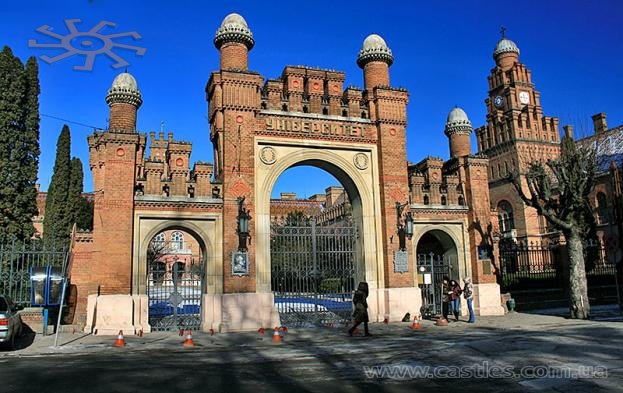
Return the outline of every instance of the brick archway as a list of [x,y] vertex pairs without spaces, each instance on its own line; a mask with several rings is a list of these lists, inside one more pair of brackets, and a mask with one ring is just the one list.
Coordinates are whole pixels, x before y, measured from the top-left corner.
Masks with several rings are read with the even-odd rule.
[[[290,167],[302,165],[311,165],[327,171],[340,181],[351,199],[355,221],[362,229],[359,241],[359,258],[361,265],[359,280],[366,280],[372,288],[383,288],[383,261],[377,231],[380,226],[380,202],[378,198],[377,182],[373,181],[377,174],[378,169],[375,149],[368,146],[355,148],[340,144],[328,145],[321,149],[314,149],[294,143],[290,144],[263,142],[256,145],[256,151],[270,145],[278,158],[274,163],[260,165],[256,171],[255,191],[257,232],[257,292],[271,292],[270,237],[270,197],[274,184],[282,173]],[[355,155],[364,153],[368,159],[367,166],[363,170],[356,166]]]

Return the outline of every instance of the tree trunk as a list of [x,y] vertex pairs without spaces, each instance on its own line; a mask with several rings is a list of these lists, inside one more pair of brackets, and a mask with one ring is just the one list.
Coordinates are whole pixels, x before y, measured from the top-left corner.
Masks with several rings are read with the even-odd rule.
[[583,247],[580,234],[575,229],[566,234],[569,262],[569,295],[570,317],[574,319],[588,319],[590,310],[587,288],[587,283]]

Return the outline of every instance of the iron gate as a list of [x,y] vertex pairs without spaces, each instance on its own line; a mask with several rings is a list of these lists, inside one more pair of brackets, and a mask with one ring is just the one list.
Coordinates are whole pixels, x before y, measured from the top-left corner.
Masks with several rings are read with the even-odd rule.
[[422,276],[422,283],[420,286],[422,293],[422,302],[421,315],[424,317],[432,318],[442,313],[442,286],[443,276],[450,276],[450,265],[449,260],[442,255],[431,254],[418,254],[417,259],[418,270]]
[[151,264],[148,275],[147,286],[147,293],[149,301],[149,323],[153,331],[162,331],[183,329],[198,330],[201,325],[201,308],[203,281],[203,264],[192,261],[190,265],[177,261],[170,263],[156,261]]
[[271,283],[275,298],[275,304],[279,312],[282,323],[287,326],[315,326],[346,321],[352,318],[352,294],[355,288],[357,275],[356,248],[358,233],[356,226],[347,224],[336,226],[318,226],[313,219],[299,225],[273,226],[271,233]]

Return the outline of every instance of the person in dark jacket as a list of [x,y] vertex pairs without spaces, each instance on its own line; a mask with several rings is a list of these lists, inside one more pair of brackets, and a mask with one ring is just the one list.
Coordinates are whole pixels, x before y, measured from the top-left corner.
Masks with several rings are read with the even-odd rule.
[[443,319],[447,319],[449,311],[450,296],[451,294],[449,283],[450,281],[448,276],[444,276],[442,280],[441,288],[442,308],[442,313]]
[[352,336],[354,331],[360,323],[364,323],[364,332],[365,336],[371,336],[368,330],[368,325],[369,319],[367,309],[368,307],[367,302],[368,292],[369,294],[368,284],[365,282],[360,282],[356,291],[353,296],[353,304],[355,309],[353,313],[354,320],[354,324],[352,328],[348,330],[349,336]]
[[451,301],[452,309],[455,319],[455,321],[459,321],[460,303],[460,299],[462,292],[461,288],[457,281],[451,279],[450,284],[450,297]]

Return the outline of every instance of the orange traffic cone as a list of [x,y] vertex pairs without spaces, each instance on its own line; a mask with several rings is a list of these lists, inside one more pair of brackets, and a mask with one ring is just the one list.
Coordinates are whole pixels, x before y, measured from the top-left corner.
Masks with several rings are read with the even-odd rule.
[[125,341],[122,330],[120,330],[117,338],[114,342],[113,345],[115,347],[125,347],[126,344]]
[[186,338],[182,345],[185,347],[193,347],[194,345],[194,344],[191,331],[187,329],[186,334]]
[[414,320],[412,326],[412,330],[419,330],[421,326],[420,325],[420,318],[421,317],[417,316],[413,318],[415,319]]
[[272,341],[274,343],[280,343],[282,342],[282,338],[278,327],[275,327],[273,332]]

